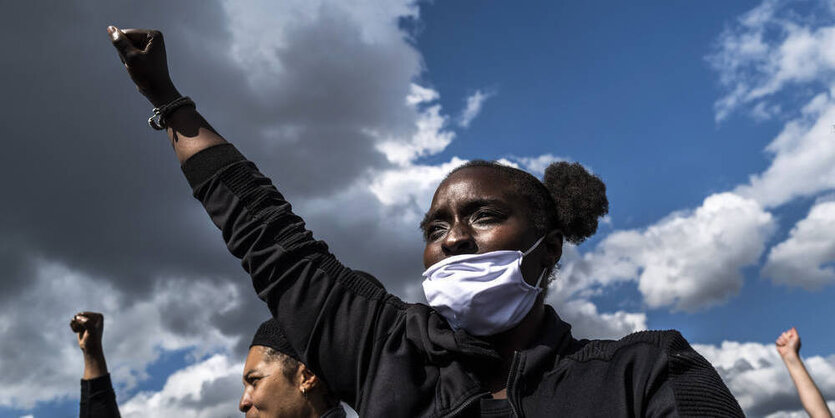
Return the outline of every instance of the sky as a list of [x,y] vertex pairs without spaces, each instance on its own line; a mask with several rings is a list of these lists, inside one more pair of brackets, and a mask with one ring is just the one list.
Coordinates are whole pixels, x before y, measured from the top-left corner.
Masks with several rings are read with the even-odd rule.
[[552,161],[578,161],[605,181],[611,209],[595,236],[578,246],[567,246],[547,299],[582,338],[618,338],[641,329],[677,329],[714,365],[749,417],[792,417],[803,411],[773,343],[791,325],[801,332],[803,358],[831,408],[835,408],[835,333],[831,324],[835,285],[835,3],[822,1],[749,1],[704,3],[680,1],[519,2],[375,0],[203,1],[9,2],[0,16],[0,31],[8,41],[0,58],[4,149],[0,154],[0,235],[0,417],[47,417],[76,415],[83,361],[67,322],[76,311],[93,310],[105,313],[104,346],[123,416],[236,417],[243,360],[253,332],[269,313],[189,189],[164,136],[146,126],[151,106],[135,91],[107,38],[106,26],[159,28],[165,36],[172,79],[213,125],[271,177],[312,229],[346,265],[375,274],[391,292],[410,302],[421,302],[422,238],[417,226],[438,183],[449,170],[472,158],[499,160],[539,175]]

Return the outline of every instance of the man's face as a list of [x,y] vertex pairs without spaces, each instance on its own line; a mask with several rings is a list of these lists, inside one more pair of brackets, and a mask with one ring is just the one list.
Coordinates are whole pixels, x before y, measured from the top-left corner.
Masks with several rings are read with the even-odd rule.
[[292,379],[288,379],[284,373],[282,361],[274,356],[267,355],[267,347],[255,345],[251,347],[245,362],[243,378],[244,391],[239,404],[239,409],[246,414],[247,418],[259,417],[280,418],[291,418],[307,416],[311,413],[309,405],[301,392],[298,376],[294,375]]

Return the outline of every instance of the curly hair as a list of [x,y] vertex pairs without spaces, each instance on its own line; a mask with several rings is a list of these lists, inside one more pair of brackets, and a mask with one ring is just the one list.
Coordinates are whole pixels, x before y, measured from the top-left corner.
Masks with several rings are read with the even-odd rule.
[[578,162],[554,162],[547,167],[542,182],[526,171],[493,161],[473,160],[452,170],[446,178],[463,169],[477,167],[487,167],[498,171],[510,179],[520,196],[527,201],[528,214],[538,232],[542,235],[555,228],[560,230],[565,240],[578,245],[597,231],[598,219],[608,213],[608,201],[606,195],[606,186],[598,176],[590,173]]

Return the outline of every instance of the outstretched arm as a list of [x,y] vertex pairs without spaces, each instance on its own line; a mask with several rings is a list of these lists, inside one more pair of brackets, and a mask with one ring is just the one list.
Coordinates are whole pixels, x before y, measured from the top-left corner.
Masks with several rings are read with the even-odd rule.
[[[191,107],[181,107],[167,117],[169,138],[196,197],[203,205],[222,233],[230,252],[241,260],[260,298],[266,302],[294,350],[305,364],[324,380],[339,397],[356,407],[369,376],[374,376],[375,365],[372,361],[391,335],[404,335],[393,332],[395,326],[402,330],[407,324],[402,320],[405,304],[343,266],[328,250],[324,243],[314,240],[301,218],[292,212],[290,205],[266,177],[229,144]],[[162,34],[156,31],[108,27],[110,37],[138,90],[156,107],[181,97],[168,74]],[[420,362],[424,355],[415,353]]]
[[804,364],[799,355],[801,344],[800,338],[796,329],[793,326],[791,329],[782,333],[776,341],[776,347],[787,368],[796,387],[802,404],[810,417],[817,418],[832,418],[832,414],[828,408],[825,401],[816,385],[806,369]]
[[[135,29],[122,30],[114,26],[109,26],[107,30],[120,58],[138,89],[154,107],[160,107],[182,96],[175,87],[169,75],[163,36],[161,32],[155,30]],[[167,133],[178,159],[182,163],[195,154],[207,148],[226,142],[192,106],[184,106],[175,110],[167,119]]]
[[109,376],[101,342],[103,330],[103,315],[95,312],[80,312],[74,316],[70,322],[71,329],[76,332],[79,346],[83,353],[85,366],[81,382],[80,417],[116,418],[120,416],[115,396]]

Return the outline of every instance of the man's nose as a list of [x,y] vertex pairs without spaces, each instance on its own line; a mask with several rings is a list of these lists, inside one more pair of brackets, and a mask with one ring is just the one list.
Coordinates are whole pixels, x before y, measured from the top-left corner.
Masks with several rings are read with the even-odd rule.
[[471,254],[477,252],[477,247],[471,229],[462,223],[455,223],[450,229],[442,243],[442,248],[445,255],[450,256],[464,254]]
[[240,400],[239,405],[239,410],[242,412],[246,413],[252,406],[251,398],[250,398],[248,390],[245,390]]

